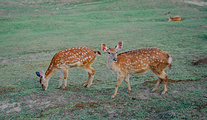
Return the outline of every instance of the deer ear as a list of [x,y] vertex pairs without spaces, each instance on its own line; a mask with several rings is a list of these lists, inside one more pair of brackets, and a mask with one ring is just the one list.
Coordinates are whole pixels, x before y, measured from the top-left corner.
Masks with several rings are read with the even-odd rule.
[[101,45],[103,51],[106,52],[108,48],[107,47],[103,42]]
[[121,50],[123,46],[123,41],[119,42],[117,45],[116,47],[115,45],[116,50]]
[[39,78],[41,76],[41,72],[36,72],[36,74]]

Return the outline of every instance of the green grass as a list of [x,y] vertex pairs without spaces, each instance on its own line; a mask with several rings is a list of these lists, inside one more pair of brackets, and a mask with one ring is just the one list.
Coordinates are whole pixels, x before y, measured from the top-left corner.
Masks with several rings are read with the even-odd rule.
[[[28,119],[32,118],[49,119],[206,119],[207,113],[206,105],[207,101],[206,87],[207,65],[205,64],[194,66],[190,63],[194,60],[196,61],[207,57],[207,11],[206,6],[199,6],[186,3],[181,0],[160,0],[158,1],[150,0],[53,0],[0,0],[0,77],[0,119]],[[166,72],[170,79],[183,81],[168,84],[168,91],[166,95],[162,96],[160,94],[163,88],[163,83],[159,88],[157,92],[151,93],[154,83],[142,84],[148,80],[153,81],[158,78],[151,72],[132,75],[130,79],[132,90],[131,94],[126,93],[127,88],[126,83],[122,83],[119,88],[118,93],[115,99],[110,99],[116,83],[116,76],[106,67],[107,55],[103,52],[101,57],[97,57],[92,66],[96,69],[95,77],[92,87],[88,89],[81,86],[87,78],[87,73],[82,68],[73,68],[69,70],[68,87],[66,90],[56,89],[58,85],[58,71],[53,75],[49,82],[49,86],[47,91],[42,91],[38,78],[35,74],[35,71],[46,70],[52,58],[55,53],[64,49],[76,46],[86,46],[92,49],[101,51],[101,43],[106,43],[108,47],[114,46],[120,41],[124,41],[124,46],[120,52],[147,47],[157,47],[169,53],[173,59],[173,65],[170,71],[167,67]],[[168,18],[164,14],[170,11],[172,16],[180,15],[184,20],[177,22],[167,22]]]

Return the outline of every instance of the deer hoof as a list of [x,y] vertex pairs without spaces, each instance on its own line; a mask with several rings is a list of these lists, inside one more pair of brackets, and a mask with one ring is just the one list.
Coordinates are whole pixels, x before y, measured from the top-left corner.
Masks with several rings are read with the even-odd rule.
[[87,87],[88,84],[84,84],[83,87]]
[[152,91],[153,92],[157,91],[158,90],[154,88]]
[[127,93],[130,94],[131,92],[131,90],[128,90]]
[[64,91],[66,88],[66,86],[64,86],[63,89]]
[[114,99],[115,97],[115,95],[113,95],[112,94],[111,99]]
[[162,95],[166,94],[166,91],[164,91],[160,94]]
[[87,84],[87,88],[90,88],[92,84],[88,85]]

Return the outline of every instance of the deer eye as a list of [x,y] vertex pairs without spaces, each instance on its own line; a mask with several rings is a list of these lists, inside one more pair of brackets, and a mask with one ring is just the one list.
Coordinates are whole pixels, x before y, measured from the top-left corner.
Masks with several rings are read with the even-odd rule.
[[107,53],[110,54],[110,52]]

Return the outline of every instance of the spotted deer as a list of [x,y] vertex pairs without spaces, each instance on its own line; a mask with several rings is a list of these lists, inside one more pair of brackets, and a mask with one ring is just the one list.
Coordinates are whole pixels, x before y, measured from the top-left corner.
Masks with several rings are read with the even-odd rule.
[[168,15],[169,16],[169,20],[167,21],[181,21],[183,19],[179,16],[176,16],[172,18],[170,14],[170,12],[169,12],[164,15]]
[[165,52],[160,49],[154,47],[150,48],[145,48],[129,51],[127,52],[117,53],[118,49],[119,51],[123,46],[123,42],[119,42],[115,48],[113,47],[109,47],[109,48],[104,44],[101,45],[103,51],[108,53],[108,61],[107,65],[110,70],[117,74],[117,81],[114,93],[112,96],[113,99],[116,96],[118,88],[120,84],[123,80],[125,77],[125,83],[126,81],[128,87],[128,91],[126,92],[130,93],[131,89],[129,81],[129,76],[130,74],[141,73],[145,72],[149,70],[150,70],[157,75],[159,79],[158,79],[157,83],[152,91],[155,92],[158,88],[161,82],[164,81],[164,89],[162,93],[162,94],[166,94],[167,90],[168,75],[163,71],[167,68],[168,65],[170,70],[172,63],[172,59],[169,54]]
[[88,72],[88,77],[84,85],[83,86],[89,88],[92,84],[94,76],[95,70],[91,66],[96,57],[96,55],[100,55],[102,54],[98,51],[91,50],[91,49],[84,46],[80,47],[73,47],[59,52],[54,55],[48,68],[46,72],[36,72],[36,74],[39,78],[40,76],[40,83],[44,91],[47,90],[49,80],[55,72],[57,70],[61,71],[60,72],[60,77],[59,84],[58,88],[61,88],[62,84],[62,75],[64,78],[64,84],[63,89],[65,89],[67,85],[68,69],[75,67],[80,67],[84,69]]

